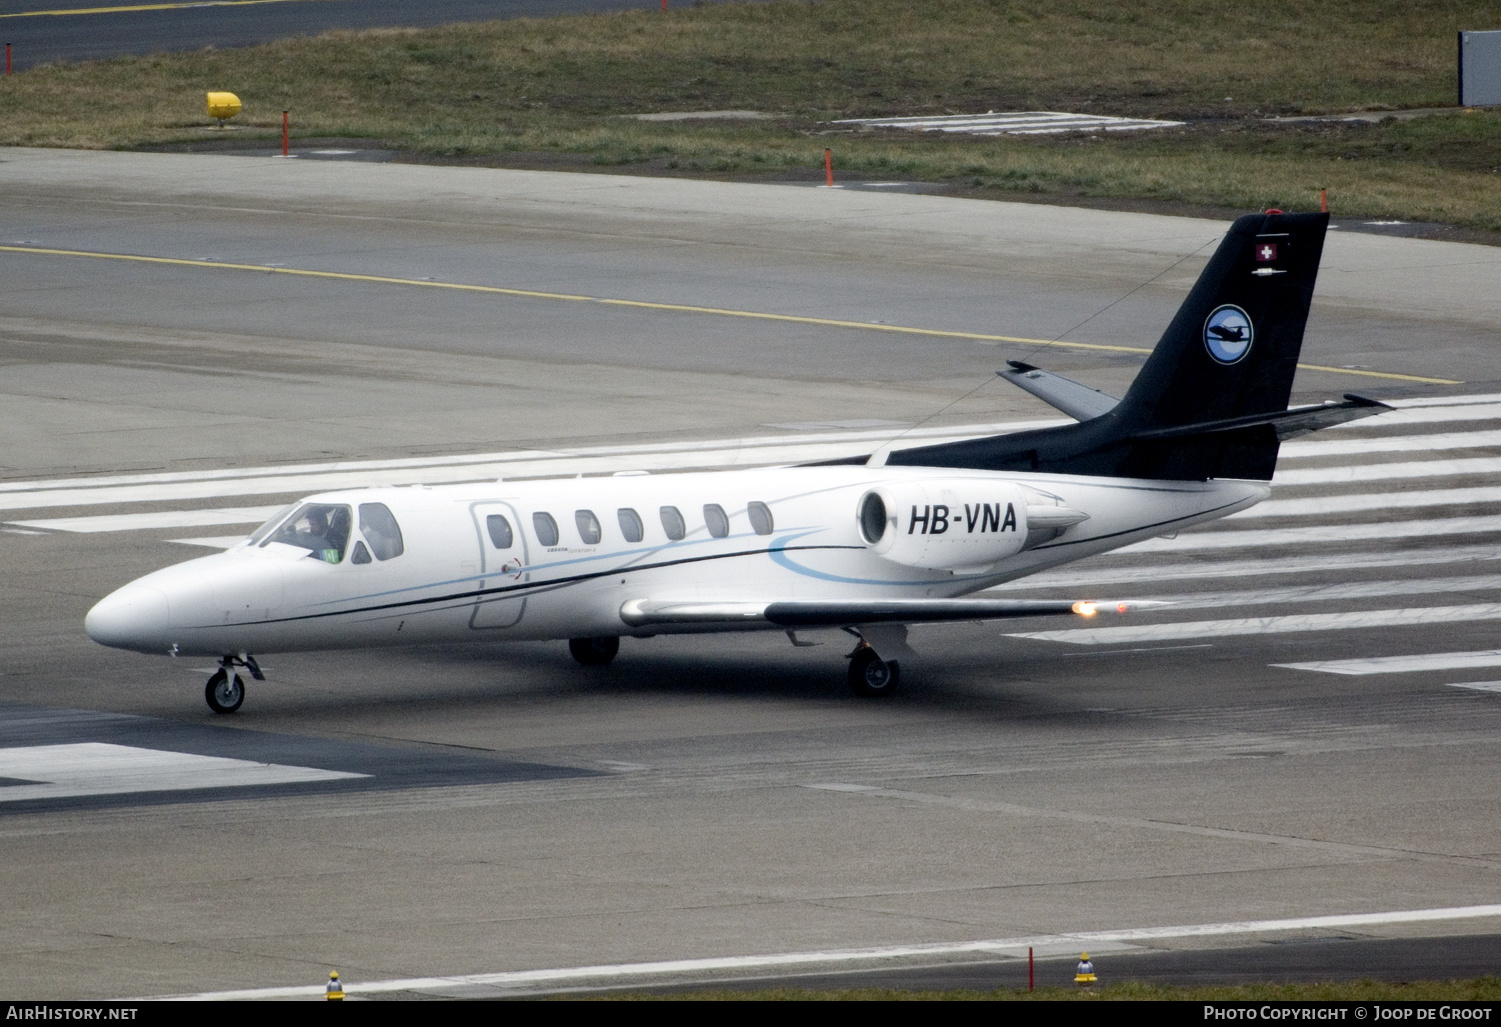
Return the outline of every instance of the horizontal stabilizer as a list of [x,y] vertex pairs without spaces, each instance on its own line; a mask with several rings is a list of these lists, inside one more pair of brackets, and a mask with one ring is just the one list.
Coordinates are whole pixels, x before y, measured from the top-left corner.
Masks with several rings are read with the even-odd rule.
[[1078,421],[1086,421],[1107,413],[1120,402],[1117,398],[1088,386],[1020,361],[1009,360],[1010,370],[996,372],[1002,377]]
[[1344,402],[1329,401],[1322,404],[1298,407],[1282,411],[1178,426],[1135,433],[1130,437],[1134,440],[1146,440],[1180,438],[1271,425],[1279,442],[1325,428],[1393,410],[1391,406],[1372,399],[1347,393]]
[[1041,601],[991,599],[896,599],[892,600],[795,600],[772,602],[728,602],[631,600],[621,605],[620,618],[633,628],[650,625],[745,624],[763,623],[780,627],[839,627],[881,623],[913,623],[955,621],[970,621],[1069,614],[1093,616],[1098,609],[1123,613],[1136,606],[1158,605],[1140,602],[1047,600]]

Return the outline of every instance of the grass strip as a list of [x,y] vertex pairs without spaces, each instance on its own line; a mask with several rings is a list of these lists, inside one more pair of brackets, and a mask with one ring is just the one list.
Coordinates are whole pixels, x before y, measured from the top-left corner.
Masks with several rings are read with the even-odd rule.
[[[538,155],[570,155],[596,167],[732,177],[814,176],[829,145],[842,175],[949,182],[987,191],[1089,197],[1130,197],[1238,209],[1310,209],[1326,187],[1336,212],[1363,217],[1435,221],[1501,231],[1501,112],[1481,111],[1369,124],[1289,125],[1264,118],[1325,112],[1445,107],[1455,102],[1455,30],[1501,23],[1496,0],[1267,0],[1247,5],[1204,4],[1201,0],[1056,0],[775,0],[422,29],[339,32],[243,48],[40,67],[0,80],[0,144],[97,148],[177,147],[211,140],[202,106],[205,90],[234,90],[247,105],[243,121],[272,139],[286,108],[299,135],[371,140],[421,158],[500,164],[534,162]],[[991,139],[836,126],[841,118],[1042,109],[1188,120],[1186,128],[1126,134]],[[641,122],[626,116],[647,111],[753,109],[773,116],[759,121]]]

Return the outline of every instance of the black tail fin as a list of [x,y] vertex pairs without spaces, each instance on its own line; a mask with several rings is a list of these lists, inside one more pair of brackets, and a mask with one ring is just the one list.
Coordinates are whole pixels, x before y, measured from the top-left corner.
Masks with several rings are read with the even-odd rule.
[[1286,411],[1320,260],[1329,215],[1268,213],[1242,217],[1234,223],[1121,402],[1105,414],[1077,425],[891,452],[885,463],[1001,470],[1025,470],[1171,480],[1200,480],[1212,477],[1270,479],[1276,462],[1280,434],[1268,416]]

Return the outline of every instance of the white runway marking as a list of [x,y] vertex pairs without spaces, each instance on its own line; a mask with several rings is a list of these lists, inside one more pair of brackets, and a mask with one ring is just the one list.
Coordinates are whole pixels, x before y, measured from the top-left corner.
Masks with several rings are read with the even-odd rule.
[[1139,598],[1172,603],[1185,610],[1225,607],[1351,600],[1399,595],[1413,595],[1486,592],[1501,590],[1501,575],[1478,575],[1458,577],[1314,584],[1271,589],[1171,594],[1148,593]]
[[1193,550],[1344,543],[1348,542],[1491,532],[1501,531],[1501,514],[1468,517],[1342,525],[1316,525],[1304,527],[1225,531],[1189,532],[1172,539],[1156,538],[1133,544],[1118,551],[1128,554]]
[[1009,633],[1009,637],[1052,641],[1086,645],[1117,644],[1170,640],[1397,627],[1411,627],[1428,624],[1501,620],[1501,604],[1490,603],[1459,606],[1429,607],[1198,621],[1118,627],[1082,628],[1033,632]]
[[1493,474],[1501,472],[1501,458],[1482,458],[1386,463],[1286,470],[1278,469],[1273,480],[1273,486],[1328,485],[1351,482],[1408,479],[1423,477],[1442,477],[1478,474]]
[[1297,439],[1283,443],[1279,450],[1279,460],[1337,456],[1346,456],[1370,453],[1407,451],[1432,452],[1468,448],[1491,447],[1501,445],[1501,430],[1486,430],[1469,432],[1392,436],[1352,439],[1321,439],[1309,440]]
[[88,533],[191,527],[227,524],[259,524],[284,507],[280,505],[267,506],[170,511],[114,515],[86,516],[10,522],[21,526],[58,531]]
[[1288,669],[1357,676],[1381,674],[1481,668],[1501,666],[1501,650],[1478,651],[1424,654],[1401,656],[1275,664],[1270,666]]
[[1230,516],[1227,521],[1263,517],[1317,516],[1389,509],[1408,509],[1438,506],[1501,502],[1501,486],[1439,490],[1421,490],[1367,494],[1339,495],[1265,501],[1252,508]]
[[1501,681],[1485,681],[1477,682],[1449,683],[1449,687],[1461,688],[1481,691],[1494,692],[1501,692]]
[[990,136],[1010,134],[1021,135],[1038,135],[1101,131],[1135,131],[1180,126],[1185,122],[1130,118],[1062,112],[1033,111],[958,115],[901,117],[878,119],[843,119],[833,123]]
[[[737,971],[761,971],[827,964],[864,964],[889,960],[971,955],[1025,958],[1029,947],[1044,955],[1073,953],[1081,949],[1108,944],[1147,943],[1162,940],[1337,929],[1397,924],[1432,923],[1501,917],[1501,903],[1372,913],[1353,913],[1253,921],[1243,921],[1035,935],[1010,938],[851,949],[831,949],[768,954],[512,971],[495,973],[395,979],[364,982],[344,980],[344,993],[356,995],[414,991],[447,991],[469,988],[489,988],[499,992],[556,990],[571,983],[606,982],[635,978],[699,977]],[[322,997],[323,984],[215,992],[164,997],[185,1000],[230,1000]]]
[[0,777],[29,782],[0,787],[0,803],[41,799],[314,782],[366,777],[370,775],[188,754],[103,743],[78,743],[0,749]]
[[1455,546],[1432,550],[1342,554],[1326,556],[1300,556],[1244,560],[1163,564],[1144,563],[1130,566],[1047,572],[995,586],[986,592],[1033,590],[1044,588],[1208,578],[1269,576],[1405,566],[1437,566],[1450,563],[1469,563],[1501,560],[1501,546]]

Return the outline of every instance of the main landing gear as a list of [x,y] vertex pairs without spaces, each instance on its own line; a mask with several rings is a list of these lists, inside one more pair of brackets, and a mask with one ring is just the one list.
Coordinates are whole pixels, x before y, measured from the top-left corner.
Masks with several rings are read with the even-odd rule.
[[880,658],[867,642],[862,639],[854,650],[847,657],[850,661],[848,676],[849,683],[854,694],[863,698],[878,698],[890,696],[897,690],[900,682],[900,665],[896,660],[887,661]]
[[599,637],[570,639],[569,650],[574,659],[583,666],[607,666],[615,657],[619,651],[620,641],[618,637]]
[[254,680],[264,681],[265,677],[252,656],[227,654],[219,660],[219,668],[208,680],[205,690],[205,696],[208,706],[217,714],[230,714],[238,710],[244,701],[245,693],[244,683],[234,668],[243,666]]

